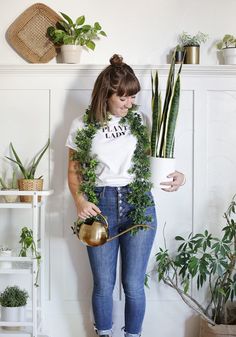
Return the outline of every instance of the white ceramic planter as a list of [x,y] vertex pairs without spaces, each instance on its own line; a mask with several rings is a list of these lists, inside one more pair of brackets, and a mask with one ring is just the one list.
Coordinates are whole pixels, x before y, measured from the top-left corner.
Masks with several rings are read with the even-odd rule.
[[[18,195],[4,195],[3,198],[5,202],[9,203],[13,203],[18,201]],[[16,189],[7,189],[7,191],[14,191],[18,192],[20,190]]]
[[17,307],[3,307],[2,305],[1,310],[1,321],[14,322],[22,322],[26,321],[26,313],[25,306]]
[[152,184],[153,182],[153,187],[157,189],[168,188],[168,186],[166,187],[159,184],[162,182],[172,181],[172,178],[167,178],[167,176],[175,171],[175,159],[173,158],[166,158],[150,157],[151,178],[151,180]]
[[80,62],[81,53],[82,51],[82,47],[78,45],[62,45],[61,47],[61,51],[62,61],[63,63],[76,64]]
[[[12,268],[12,262],[10,261],[0,261],[0,268],[3,269],[8,269]],[[3,250],[5,251],[0,251],[0,257],[11,257],[12,255],[12,250]]]
[[224,63],[227,65],[231,65],[236,64],[236,48],[225,48],[224,50],[223,48]]

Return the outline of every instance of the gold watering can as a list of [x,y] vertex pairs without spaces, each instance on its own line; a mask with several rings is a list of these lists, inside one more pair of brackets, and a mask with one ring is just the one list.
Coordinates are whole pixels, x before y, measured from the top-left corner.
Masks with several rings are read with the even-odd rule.
[[153,228],[147,225],[134,225],[113,237],[109,238],[109,228],[107,220],[105,216],[101,214],[96,215],[98,216],[88,218],[82,222],[79,218],[74,224],[74,227],[71,227],[73,231],[77,236],[85,245],[90,246],[99,246],[104,244],[128,232],[133,229],[138,227],[149,228]]

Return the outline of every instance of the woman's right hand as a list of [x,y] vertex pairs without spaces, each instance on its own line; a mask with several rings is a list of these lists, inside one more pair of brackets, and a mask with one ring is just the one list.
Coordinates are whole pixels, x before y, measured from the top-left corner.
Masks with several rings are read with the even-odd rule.
[[77,211],[78,217],[84,220],[89,217],[94,216],[95,216],[99,213],[101,213],[100,209],[93,203],[86,200],[87,199],[81,198],[77,204]]

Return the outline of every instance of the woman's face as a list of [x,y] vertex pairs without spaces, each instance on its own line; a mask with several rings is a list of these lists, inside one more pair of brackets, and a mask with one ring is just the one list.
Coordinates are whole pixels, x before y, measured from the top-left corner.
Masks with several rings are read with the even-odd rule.
[[135,101],[135,95],[131,96],[118,96],[115,94],[113,94],[108,100],[108,111],[113,115],[119,117],[124,117],[128,113],[128,109],[131,108]]

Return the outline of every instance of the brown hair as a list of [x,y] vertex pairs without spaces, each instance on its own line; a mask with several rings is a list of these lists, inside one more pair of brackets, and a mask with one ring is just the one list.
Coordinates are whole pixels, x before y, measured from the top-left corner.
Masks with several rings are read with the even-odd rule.
[[92,97],[89,114],[89,121],[94,122],[105,122],[107,119],[107,101],[113,94],[117,94],[119,96],[131,96],[135,94],[140,91],[140,84],[133,70],[130,66],[123,62],[123,58],[119,55],[115,54],[110,58],[110,65],[105,68],[100,74],[96,80],[94,86],[92,93]]

